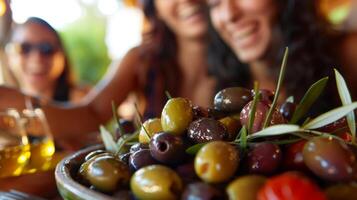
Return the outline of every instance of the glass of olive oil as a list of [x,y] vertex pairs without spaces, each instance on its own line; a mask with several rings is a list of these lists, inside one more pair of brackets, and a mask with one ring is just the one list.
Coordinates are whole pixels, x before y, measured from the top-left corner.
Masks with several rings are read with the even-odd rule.
[[16,176],[21,174],[30,156],[30,148],[26,132],[23,125],[23,121],[21,120],[20,115],[17,111],[13,109],[8,110],[0,112],[0,178],[5,177],[12,176]]
[[51,165],[51,159],[55,152],[55,148],[52,135],[45,116],[43,112],[39,107],[34,109],[26,109],[22,111],[22,118],[25,122],[24,125],[30,145],[30,149],[31,155],[23,173],[33,173],[39,171],[44,171],[49,169]]

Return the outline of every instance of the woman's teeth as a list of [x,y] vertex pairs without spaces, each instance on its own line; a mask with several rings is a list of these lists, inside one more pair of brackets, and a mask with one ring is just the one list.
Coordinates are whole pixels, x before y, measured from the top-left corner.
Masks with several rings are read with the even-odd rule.
[[238,39],[242,39],[248,36],[253,33],[256,29],[256,27],[253,23],[252,25],[249,25],[238,30],[234,32],[234,38]]
[[188,6],[179,10],[179,17],[183,19],[189,18],[190,17],[196,14],[201,11],[201,6],[197,5],[195,6]]

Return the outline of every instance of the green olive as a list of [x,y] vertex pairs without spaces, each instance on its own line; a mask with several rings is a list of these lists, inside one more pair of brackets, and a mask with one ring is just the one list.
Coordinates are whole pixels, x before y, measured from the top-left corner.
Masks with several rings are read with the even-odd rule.
[[107,156],[107,157],[109,156],[114,158],[114,154],[107,152],[103,150],[97,150],[89,153],[85,158],[85,162],[82,163],[80,167],[79,172],[80,176],[85,177],[88,169],[89,164],[94,160],[99,157]]
[[[143,144],[148,144],[150,141],[150,139],[153,135],[159,132],[162,132],[163,130],[161,124],[161,120],[158,118],[152,118],[154,119],[150,119],[146,120],[143,124],[143,128],[142,126],[139,133],[139,142]],[[149,139],[147,135],[148,133],[149,137],[150,137]],[[147,130],[147,133],[146,132]]]
[[161,117],[161,121],[162,127],[165,132],[169,132],[174,134],[177,135],[181,135],[184,133],[188,126],[191,122],[193,118],[193,114],[191,102],[188,100],[184,98],[172,98],[167,102],[163,109]]
[[125,186],[129,182],[130,176],[129,169],[127,165],[115,158],[110,156],[102,156],[93,159],[88,165],[85,173],[85,177],[89,182],[92,185],[96,188],[101,191],[107,192],[111,192],[121,186]]
[[239,153],[237,149],[228,143],[220,141],[215,141],[207,144],[200,149],[196,156],[194,165],[196,173],[200,178],[209,183],[218,183],[226,181],[231,178],[234,174],[238,166],[239,162]]
[[325,193],[329,200],[354,200],[356,199],[357,185],[347,184],[337,184],[339,185],[335,185],[328,187],[325,191]]
[[150,200],[150,199],[161,200],[173,200],[178,198],[179,194],[181,194],[183,188],[181,179],[179,177],[176,172],[169,168],[165,166],[159,165],[151,165],[142,168],[134,173],[131,179],[130,183],[131,189],[134,194],[136,198]]
[[257,194],[260,188],[265,184],[266,180],[266,178],[262,176],[254,175],[248,175],[246,176],[240,177],[231,182],[226,189],[228,195],[230,200],[256,200],[257,198]]

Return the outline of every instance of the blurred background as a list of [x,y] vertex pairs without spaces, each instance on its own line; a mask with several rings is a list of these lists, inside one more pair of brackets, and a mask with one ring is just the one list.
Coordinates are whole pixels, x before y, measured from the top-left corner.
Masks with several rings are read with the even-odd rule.
[[[43,18],[56,28],[60,33],[68,50],[70,58],[74,68],[76,79],[80,84],[86,84],[93,85],[103,76],[110,63],[115,60],[119,60],[126,52],[130,48],[140,43],[143,21],[142,14],[138,8],[136,0],[11,0],[11,6],[13,13],[13,19],[15,23],[19,23],[24,22],[29,16],[35,16]],[[315,0],[319,5],[321,13],[337,28],[348,32],[357,30],[357,0]],[[5,9],[4,0],[0,0],[0,16],[5,13]]]

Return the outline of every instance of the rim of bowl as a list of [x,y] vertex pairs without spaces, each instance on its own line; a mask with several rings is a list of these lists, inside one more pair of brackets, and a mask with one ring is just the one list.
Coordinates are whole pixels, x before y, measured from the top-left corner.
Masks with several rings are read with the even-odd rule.
[[66,157],[62,160],[60,162],[56,167],[55,172],[55,177],[57,184],[61,184],[61,187],[73,194],[83,199],[108,200],[112,200],[115,199],[107,195],[91,190],[85,186],[80,184],[71,177],[69,169],[69,165],[73,162],[75,162],[74,160],[81,156],[90,152],[98,149],[103,148],[103,145],[94,145],[81,150],[74,153]]

